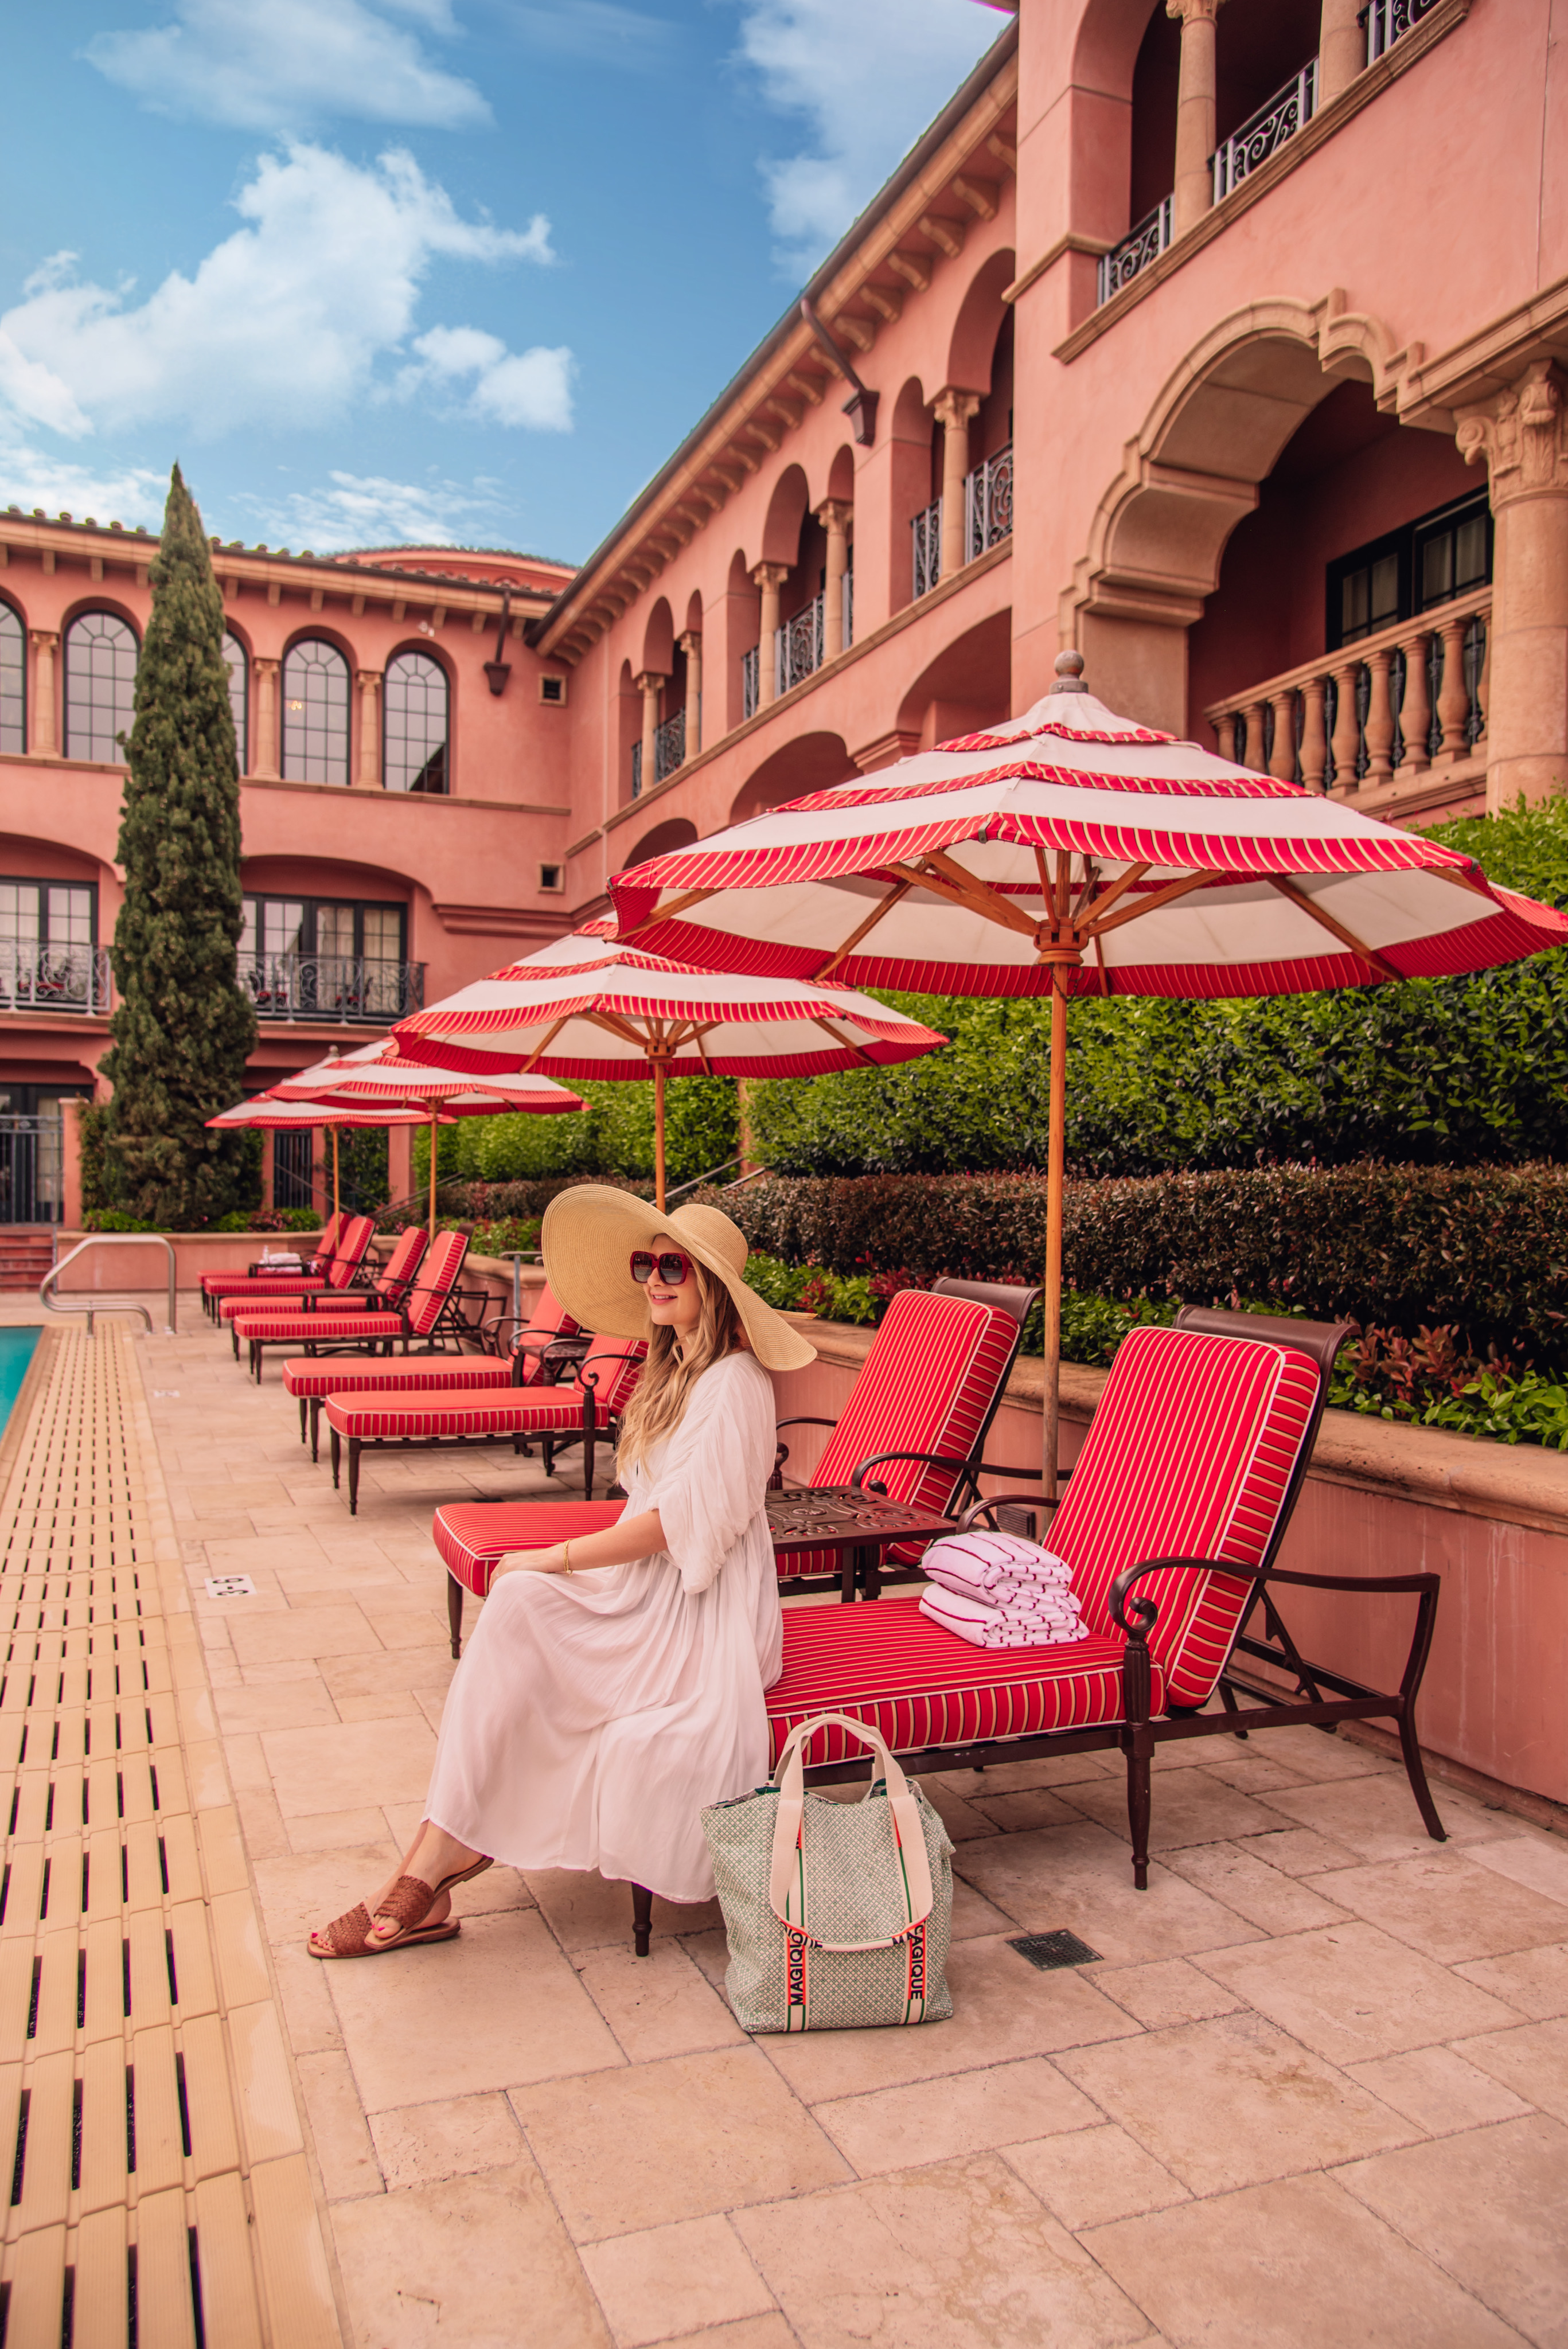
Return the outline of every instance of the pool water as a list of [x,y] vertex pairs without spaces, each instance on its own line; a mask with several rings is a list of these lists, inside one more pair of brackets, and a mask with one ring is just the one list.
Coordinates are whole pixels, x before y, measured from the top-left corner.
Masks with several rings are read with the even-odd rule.
[[0,1429],[4,1428],[42,1334],[41,1326],[0,1328]]

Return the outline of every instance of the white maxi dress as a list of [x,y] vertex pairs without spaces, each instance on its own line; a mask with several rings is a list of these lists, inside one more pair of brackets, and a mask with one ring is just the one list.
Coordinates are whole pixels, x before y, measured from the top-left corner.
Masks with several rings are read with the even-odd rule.
[[658,1510],[668,1547],[619,1567],[555,1575],[516,1571],[496,1580],[448,1692],[427,1805],[428,1818],[467,1846],[516,1868],[597,1870],[684,1903],[711,1899],[715,1886],[699,1817],[703,1806],[747,1792],[769,1775],[764,1691],[782,1671],[782,1618],[763,1499],[775,1448],[775,1401],[767,1374],[751,1353],[735,1352],[711,1365],[691,1387],[683,1420],[626,1478],[628,1516]]

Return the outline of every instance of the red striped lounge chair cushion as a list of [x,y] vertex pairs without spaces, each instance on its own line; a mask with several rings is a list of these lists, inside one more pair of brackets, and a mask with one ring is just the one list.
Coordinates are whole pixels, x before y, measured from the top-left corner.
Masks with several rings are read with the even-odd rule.
[[510,1390],[511,1368],[505,1363],[470,1357],[426,1362],[375,1361],[360,1366],[339,1360],[294,1357],[284,1363],[285,1390],[297,1398],[320,1397],[334,1393],[429,1393],[461,1389],[480,1391]]
[[348,1219],[345,1222],[338,1247],[327,1273],[327,1286],[333,1289],[349,1287],[357,1278],[374,1234],[374,1220],[367,1216]]
[[[784,1669],[766,1699],[774,1760],[795,1727],[816,1713],[836,1711],[877,1726],[889,1745],[902,1751],[1096,1726],[1121,1719],[1123,1639],[1092,1639],[1060,1648],[979,1651],[927,1619],[912,1601],[888,1598],[871,1605],[784,1609]],[[807,1766],[858,1756],[862,1750],[842,1730],[819,1730],[805,1751]],[[1166,1702],[1163,1675],[1153,1670],[1152,1704],[1157,1714]]]
[[421,1337],[431,1333],[448,1303],[468,1249],[467,1237],[458,1232],[439,1233],[421,1267],[420,1278],[410,1291],[407,1303],[411,1333]]
[[329,1394],[325,1404],[325,1418],[344,1437],[365,1441],[408,1439],[429,1440],[461,1435],[579,1433],[583,1421],[582,1401],[575,1386],[544,1391],[454,1392],[423,1396]]
[[240,1290],[219,1299],[220,1318],[225,1324],[243,1313],[269,1311],[279,1315],[305,1310],[306,1294],[327,1295],[324,1283],[314,1283],[297,1279],[289,1284],[269,1283],[254,1291]]
[[[1139,1329],[1124,1340],[1048,1537],[1050,1547],[1074,1568],[1074,1585],[1090,1636],[1122,1640],[1108,1613],[1108,1593],[1116,1575],[1141,1560],[1164,1557],[1220,1558],[1251,1569],[1260,1563],[1275,1526],[1317,1398],[1318,1370],[1305,1354],[1237,1339],[1175,1330]],[[1201,1706],[1212,1692],[1249,1588],[1244,1579],[1173,1572],[1149,1577],[1137,1587],[1160,1610],[1149,1648],[1174,1702]]]
[[209,1298],[227,1299],[276,1297],[287,1298],[325,1290],[326,1279],[306,1275],[254,1276],[217,1274],[202,1276],[202,1289]]
[[[1014,1317],[977,1301],[908,1289],[894,1296],[846,1405],[810,1479],[814,1486],[846,1485],[859,1463],[890,1449],[928,1452],[961,1459],[970,1454],[996,1397],[1018,1335]],[[872,1473],[891,1498],[940,1511],[947,1506],[957,1482],[954,1473],[912,1462],[891,1462]],[[818,1550],[795,1554],[779,1560],[780,1579],[836,1573],[841,1561],[835,1552]],[[894,1562],[917,1561],[918,1547],[891,1551]]]
[[620,1500],[591,1502],[446,1505],[435,1512],[431,1526],[436,1547],[450,1572],[472,1594],[482,1598],[487,1594],[495,1560],[508,1552],[526,1547],[540,1547],[595,1532],[618,1522],[626,1504]]
[[425,1253],[427,1236],[422,1226],[413,1225],[400,1235],[376,1285],[379,1293],[389,1295],[396,1294],[400,1300],[403,1290]]
[[312,1320],[335,1326],[349,1312],[388,1309],[372,1292],[362,1290],[346,1291],[322,1290],[310,1301],[297,1295],[266,1299],[238,1298],[222,1300],[220,1316],[225,1322],[244,1318],[258,1321],[267,1319],[282,1322],[307,1313]]
[[239,1315],[234,1324],[242,1343],[258,1340],[270,1343],[289,1342],[306,1344],[317,1339],[332,1341],[400,1339],[406,1327],[400,1315],[387,1312],[342,1310],[329,1314],[271,1315]]

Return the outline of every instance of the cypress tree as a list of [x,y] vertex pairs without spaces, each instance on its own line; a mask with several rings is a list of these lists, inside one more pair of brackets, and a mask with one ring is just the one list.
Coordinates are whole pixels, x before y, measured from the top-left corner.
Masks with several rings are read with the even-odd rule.
[[222,644],[223,610],[198,510],[175,465],[158,554],[150,568],[153,602],[137,674],[118,854],[127,882],[110,957],[119,1000],[102,1071],[113,1085],[109,1136],[118,1188],[127,1206],[161,1227],[190,1228],[225,1212],[247,1185],[245,1136],[207,1133],[204,1121],[239,1099],[255,1030],[254,1009],[237,984],[236,952],[242,926],[240,816],[237,754]]

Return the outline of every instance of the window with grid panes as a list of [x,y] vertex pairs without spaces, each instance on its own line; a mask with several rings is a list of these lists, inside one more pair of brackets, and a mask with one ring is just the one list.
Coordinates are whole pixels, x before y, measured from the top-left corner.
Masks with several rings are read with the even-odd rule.
[[93,1000],[93,950],[96,945],[97,890],[93,885],[76,885],[0,876],[0,1008],[88,1009]]
[[26,637],[19,616],[10,605],[0,602],[0,753],[22,753],[26,751]]
[[348,671],[342,655],[331,645],[320,639],[306,639],[291,647],[284,663],[283,774],[286,780],[346,786],[348,782],[349,737]]
[[385,676],[383,732],[383,781],[388,790],[441,795],[448,791],[449,686],[444,669],[427,655],[412,650],[394,657]]
[[232,632],[224,631],[222,642],[223,656],[228,674],[229,699],[234,730],[239,773],[243,775],[248,771],[248,664],[244,648]]
[[1488,584],[1492,574],[1492,526],[1485,492],[1429,513],[1332,562],[1327,567],[1326,644],[1333,651]]
[[117,737],[130,730],[139,647],[135,633],[125,621],[104,610],[80,614],[66,633],[65,750],[67,758],[123,764],[126,751]]

